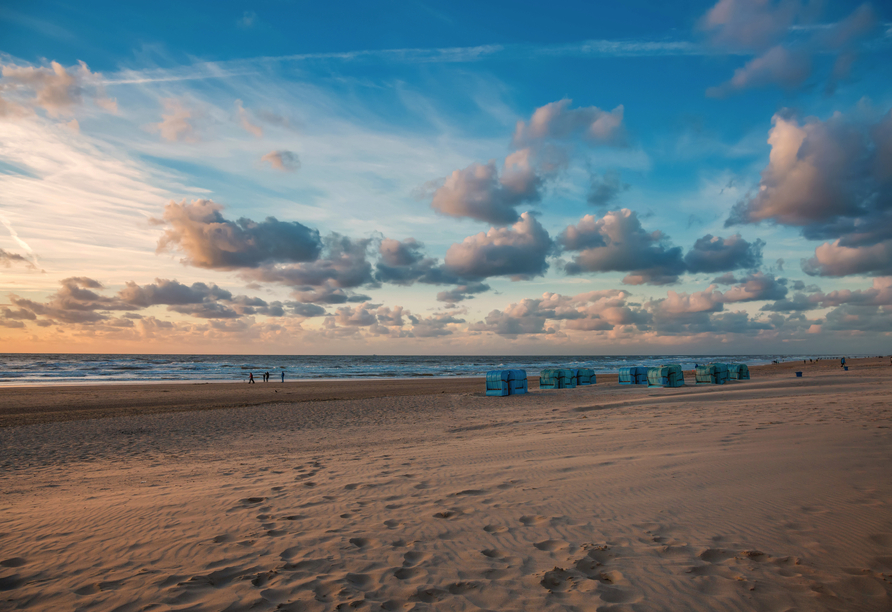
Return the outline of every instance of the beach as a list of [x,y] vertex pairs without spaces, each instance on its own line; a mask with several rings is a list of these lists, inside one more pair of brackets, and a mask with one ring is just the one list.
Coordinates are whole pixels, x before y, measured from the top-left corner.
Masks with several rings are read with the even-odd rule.
[[0,388],[0,609],[57,610],[779,610],[890,610],[892,603],[892,371],[888,359],[851,359],[845,372],[837,360],[752,367],[753,380],[703,386],[685,371],[686,387],[669,389],[618,385],[616,375],[599,375],[596,386],[540,391],[535,379],[527,396],[485,397],[482,378],[335,381],[27,387]]

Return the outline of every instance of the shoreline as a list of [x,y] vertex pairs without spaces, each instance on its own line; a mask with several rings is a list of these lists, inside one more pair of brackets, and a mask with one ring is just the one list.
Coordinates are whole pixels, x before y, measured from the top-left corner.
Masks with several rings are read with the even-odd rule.
[[[245,382],[164,381],[67,385],[0,386],[0,428],[122,416],[243,408],[273,404],[438,395],[443,394],[483,394],[484,379],[480,377],[417,377],[409,379],[318,379],[249,384]],[[842,371],[838,363],[826,360],[809,364],[790,362],[753,366],[749,369],[755,378],[775,377],[788,374],[801,367],[805,372],[833,372]],[[889,366],[883,358],[852,359],[847,362],[851,370]],[[617,387],[618,374],[599,373],[596,388]],[[693,383],[693,372],[689,370],[685,372],[686,386],[679,389],[704,388]],[[529,386],[531,390],[538,390],[538,377],[531,376]]]

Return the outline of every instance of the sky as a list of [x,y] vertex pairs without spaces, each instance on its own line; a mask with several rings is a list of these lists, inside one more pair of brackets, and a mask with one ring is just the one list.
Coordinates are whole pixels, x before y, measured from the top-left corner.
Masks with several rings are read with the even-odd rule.
[[0,5],[0,352],[287,354],[888,354],[892,345],[892,7],[882,3],[751,0],[599,3],[581,2],[221,2],[89,3],[11,0]]

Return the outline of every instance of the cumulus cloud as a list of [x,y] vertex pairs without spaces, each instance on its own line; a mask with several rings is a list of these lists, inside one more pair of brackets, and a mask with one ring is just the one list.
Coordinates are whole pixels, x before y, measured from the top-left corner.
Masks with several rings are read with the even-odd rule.
[[87,277],[70,277],[60,281],[62,287],[44,303],[18,297],[11,293],[10,300],[13,305],[32,313],[65,323],[80,323],[89,324],[101,321],[107,318],[104,312],[136,310],[140,308],[115,297],[102,296],[93,289],[102,289],[102,284],[95,280]]
[[467,217],[499,225],[508,225],[518,220],[517,206],[536,204],[541,200],[544,186],[567,163],[569,147],[575,140],[580,139],[590,144],[617,145],[624,144],[623,107],[619,106],[609,113],[595,107],[570,109],[571,101],[565,99],[537,108],[528,122],[518,121],[512,141],[513,152],[506,157],[500,171],[494,159],[485,164],[473,163],[462,170],[456,170],[439,184],[435,182],[426,183],[419,192],[422,199],[425,191],[433,188],[431,207],[442,214],[457,217]]
[[835,290],[825,295],[819,294],[821,307],[833,307],[845,304],[879,306],[892,306],[892,277],[878,277],[873,279],[871,288],[864,290]]
[[637,306],[627,304],[629,293],[621,290],[601,290],[570,296],[547,292],[540,298],[525,298],[504,308],[492,310],[482,321],[468,325],[471,332],[487,332],[510,337],[533,334],[557,334],[563,329],[588,332],[603,332],[629,326],[641,330],[646,329],[651,316]]
[[379,246],[379,259],[376,265],[375,277],[378,281],[407,286],[418,282],[430,284],[449,284],[459,282],[458,278],[454,275],[445,271],[436,258],[427,257],[424,253],[424,245],[412,238],[401,241],[384,237]]
[[614,170],[608,170],[601,176],[593,175],[587,199],[588,204],[597,207],[606,207],[616,200],[621,193],[629,189],[630,185],[621,181],[621,177],[618,171]]
[[451,335],[455,332],[457,325],[465,323],[465,320],[457,317],[450,313],[436,313],[426,317],[412,317],[413,324],[410,330],[411,335],[418,338],[430,338]]
[[743,269],[757,268],[762,262],[762,250],[766,244],[761,239],[757,239],[751,243],[742,238],[740,234],[733,235],[728,238],[715,237],[708,234],[696,241],[692,249],[688,251],[684,258],[687,271],[694,273],[712,273]]
[[434,193],[431,205],[438,213],[455,217],[466,217],[501,225],[513,223],[518,219],[517,206],[537,202],[541,199],[541,188],[544,180],[533,166],[531,149],[522,149],[506,157],[500,177],[494,159],[485,164],[474,163],[464,169],[454,171]]
[[241,127],[258,138],[263,137],[263,130],[261,126],[253,122],[251,117],[247,110],[245,109],[241,100],[237,99],[235,102],[236,112]]
[[635,212],[626,209],[606,213],[601,219],[587,214],[575,225],[568,226],[557,240],[564,250],[579,253],[563,267],[568,274],[579,274],[585,272],[603,272],[616,271],[629,273],[622,281],[627,284],[665,284],[675,282],[685,269],[681,248],[671,246],[666,236],[660,231],[646,232],[642,226]]
[[817,248],[814,258],[803,262],[803,268],[808,274],[834,276],[863,273],[888,274],[892,268],[892,183],[892,171],[887,163],[892,157],[892,111],[875,123],[851,119],[838,112],[824,122],[814,118],[802,124],[775,114],[768,142],[772,147],[768,165],[763,171],[758,191],[753,196],[736,203],[725,225],[770,221],[801,228],[803,236],[809,239],[836,239]]
[[494,276],[508,276],[515,280],[527,279],[544,274],[548,267],[546,259],[553,247],[553,242],[545,229],[530,213],[525,212],[512,227],[493,227],[487,233],[482,232],[466,238],[460,243],[453,244],[448,250],[445,257],[445,270],[461,278],[478,280]]
[[799,87],[811,76],[811,56],[818,54],[836,54],[834,69],[828,81],[827,91],[832,91],[837,81],[847,76],[855,57],[855,44],[873,31],[877,23],[877,17],[869,3],[862,4],[843,20],[832,24],[813,25],[822,12],[822,3],[791,1],[720,0],[700,21],[699,26],[707,35],[711,44],[724,50],[757,53],[756,57],[737,70],[729,81],[707,90],[707,96],[723,97],[745,89],[773,84],[788,89]]
[[285,172],[294,172],[300,169],[301,164],[298,155],[288,150],[277,150],[266,154],[261,157],[261,161],[268,163],[271,168]]
[[203,199],[177,203],[172,201],[164,208],[163,221],[167,226],[158,244],[158,252],[178,250],[185,254],[184,262],[197,267],[228,270],[240,268],[251,268],[275,262],[302,262],[316,260],[323,246],[318,231],[296,222],[281,222],[271,216],[259,223],[246,218],[230,221],[222,216],[223,206],[212,201]]
[[810,296],[798,291],[790,298],[781,299],[771,303],[763,305],[760,310],[768,312],[799,312],[817,309],[821,307],[815,296]]
[[480,282],[470,282],[470,283],[459,285],[449,290],[438,293],[436,297],[438,301],[454,304],[458,302],[473,298],[474,294],[482,293],[487,291],[491,288],[488,284]]
[[450,313],[435,313],[426,317],[416,316],[401,306],[388,307],[379,304],[363,303],[352,307],[348,306],[338,308],[335,313],[324,320],[323,335],[334,337],[349,335],[356,335],[359,329],[366,329],[369,335],[379,336],[427,338],[453,335],[456,325],[466,322]]
[[141,286],[129,280],[123,289],[118,292],[118,297],[123,301],[136,307],[143,308],[155,305],[178,305],[197,304],[207,300],[228,299],[232,297],[230,292],[222,289],[217,286],[198,282],[189,286],[182,284],[175,280],[157,279],[154,283]]
[[[287,265],[272,264],[242,271],[242,277],[257,282],[273,282],[293,287],[302,292],[315,292],[322,291],[320,295],[343,296],[341,303],[350,300],[350,295],[336,290],[375,284],[372,272],[372,267],[367,258],[368,251],[372,241],[368,239],[353,239],[333,232],[322,240],[323,249],[320,257],[311,261]],[[338,303],[325,300],[313,299],[304,301],[316,301],[328,303]],[[267,261],[287,261],[279,256]]]
[[[726,304],[774,300],[784,300],[787,294],[787,279],[780,279],[757,271],[738,281],[731,279],[736,285],[723,292],[712,285],[705,290],[691,293],[668,291],[666,297],[649,300],[643,307],[651,314],[655,332],[672,335],[710,333],[750,333],[773,329],[776,323],[754,319],[744,311],[730,312],[725,310]],[[761,310],[773,310],[783,312],[782,308],[764,308]],[[778,322],[783,323],[782,317]]]
[[757,272],[747,276],[736,285],[722,294],[720,300],[725,303],[746,302],[768,300],[781,300],[787,295],[787,279],[777,278],[773,275]]
[[716,46],[732,50],[758,50],[771,46],[785,37],[792,25],[799,21],[806,21],[816,16],[813,9],[809,12],[808,6],[796,1],[779,2],[744,0],[721,0],[700,19],[699,27],[706,32],[711,43]]
[[706,95],[710,97],[723,98],[740,90],[771,85],[777,85],[787,89],[796,89],[811,75],[811,60],[809,55],[803,51],[791,50],[779,45],[771,49],[764,54],[751,60],[744,66],[736,70],[732,78],[719,86],[711,87],[706,90]]
[[165,112],[162,113],[162,122],[147,125],[149,131],[159,133],[163,139],[173,142],[183,142],[194,143],[200,140],[198,132],[193,122],[196,118],[195,112],[178,99],[169,98],[162,100]]
[[94,279],[86,277],[70,277],[61,281],[62,287],[43,303],[10,294],[10,303],[17,308],[0,307],[0,319],[12,321],[33,321],[38,327],[62,323],[82,329],[134,327],[134,321],[153,320],[159,325],[172,325],[151,317],[144,317],[139,311],[158,306],[165,306],[168,311],[212,321],[233,320],[256,315],[271,317],[297,316],[305,318],[325,314],[324,308],[309,304],[268,302],[260,298],[243,295],[233,296],[231,292],[215,285],[198,282],[188,286],[175,280],[162,279],[143,285],[130,281],[113,296],[102,295],[103,285]]
[[48,66],[20,66],[13,64],[3,65],[0,71],[0,116],[19,116],[31,113],[34,108],[42,108],[51,117],[71,114],[76,107],[82,105],[85,97],[91,98],[97,106],[111,113],[117,112],[117,102],[106,96],[102,83],[101,74],[91,72],[86,63],[81,61],[76,67],[66,68],[53,60]]
[[[818,246],[815,250],[815,256],[811,258],[802,260],[802,268],[808,275],[831,276],[837,277],[858,274],[892,274],[892,239],[867,246],[846,246],[841,239]],[[887,215],[890,223],[892,223],[892,215]]]
[[528,122],[521,120],[517,122],[512,142],[516,149],[549,140],[565,140],[580,137],[596,143],[617,145],[625,142],[625,133],[623,123],[624,107],[620,105],[608,112],[594,106],[571,109],[572,100],[564,99],[543,106],[536,109]]

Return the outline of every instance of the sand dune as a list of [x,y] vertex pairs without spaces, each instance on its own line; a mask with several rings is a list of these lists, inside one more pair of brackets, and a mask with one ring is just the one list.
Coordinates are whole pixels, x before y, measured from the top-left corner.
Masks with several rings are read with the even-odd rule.
[[793,379],[791,365],[762,368],[750,382],[722,386],[655,389],[622,387],[599,378],[598,386],[490,399],[476,389],[420,394],[378,393],[352,399],[271,403],[250,407],[141,414],[0,428],[0,609],[82,610],[889,610],[892,605],[892,401],[892,370],[886,361],[864,360],[845,373],[827,362]]

